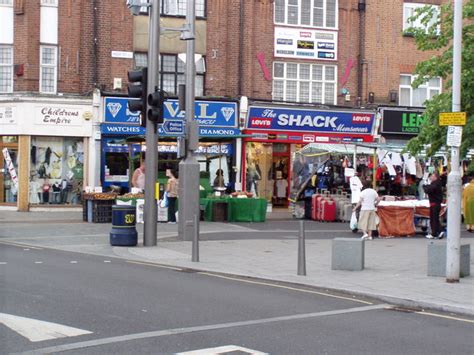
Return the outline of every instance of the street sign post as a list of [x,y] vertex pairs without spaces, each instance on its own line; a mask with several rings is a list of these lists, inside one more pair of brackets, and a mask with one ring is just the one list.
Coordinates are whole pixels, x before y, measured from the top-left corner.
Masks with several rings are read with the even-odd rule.
[[454,147],[461,147],[462,135],[463,130],[461,126],[450,126],[448,127],[447,136],[447,146]]
[[442,126],[462,126],[466,125],[466,123],[467,117],[466,112],[443,112],[439,114],[439,125]]

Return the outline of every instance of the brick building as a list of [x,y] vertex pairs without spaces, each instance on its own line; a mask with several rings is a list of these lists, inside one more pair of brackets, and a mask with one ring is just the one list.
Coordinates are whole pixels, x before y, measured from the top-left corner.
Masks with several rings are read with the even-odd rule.
[[[9,155],[0,168],[6,169],[9,159],[19,178],[13,178],[6,172],[0,176],[0,203],[26,210],[29,204],[44,203],[43,188],[46,176],[50,176],[50,185],[60,181],[60,194],[49,193],[49,200],[62,202],[66,191],[66,201],[73,202],[72,182],[76,185],[96,185],[103,180],[103,156],[97,153],[105,149],[99,137],[103,133],[101,124],[105,121],[107,103],[116,108],[123,105],[108,98],[124,96],[126,90],[128,70],[146,66],[148,42],[148,16],[131,16],[125,1],[0,0],[0,107],[1,149],[7,148]],[[424,87],[413,91],[410,86],[415,63],[432,55],[416,51],[413,38],[402,35],[407,16],[420,4],[439,5],[443,0],[394,1],[356,0],[196,0],[196,52],[204,57],[197,64],[196,95],[206,98],[224,97],[237,100],[243,96],[248,97],[251,105],[256,102],[279,103],[302,109],[340,110],[373,109],[378,105],[420,106],[425,98],[441,91],[441,80],[433,80]],[[184,82],[184,64],[177,56],[185,51],[185,42],[179,40],[179,33],[167,30],[161,34],[161,86],[171,94],[175,94],[178,84]],[[160,0],[162,28],[179,28],[184,23],[186,0]],[[233,146],[234,158],[227,161],[238,168],[236,181],[245,180],[246,162],[240,161],[249,143],[238,138],[223,142]],[[276,139],[270,142],[287,146],[276,146],[274,150],[283,149],[287,153],[274,156],[287,159],[298,147],[290,142]],[[331,135],[316,132],[308,141]],[[44,158],[48,147],[53,153],[53,160]]]

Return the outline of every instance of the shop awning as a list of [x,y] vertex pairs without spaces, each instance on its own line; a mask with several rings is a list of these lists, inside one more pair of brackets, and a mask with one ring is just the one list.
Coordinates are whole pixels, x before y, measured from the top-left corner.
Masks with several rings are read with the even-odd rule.
[[300,152],[304,154],[321,153],[325,152],[330,153],[335,153],[352,155],[355,151],[358,154],[366,154],[370,155],[374,153],[374,149],[377,147],[372,148],[361,146],[357,146],[357,147],[353,144],[337,144],[315,143],[311,143],[303,147]]

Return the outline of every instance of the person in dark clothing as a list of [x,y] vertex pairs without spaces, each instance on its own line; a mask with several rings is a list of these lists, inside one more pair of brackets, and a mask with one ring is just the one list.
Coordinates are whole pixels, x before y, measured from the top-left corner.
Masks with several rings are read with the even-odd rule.
[[441,205],[443,198],[443,194],[442,183],[440,179],[439,175],[436,171],[435,173],[431,174],[430,179],[431,183],[428,185],[424,185],[423,188],[425,192],[428,196],[430,205],[430,218],[431,234],[426,235],[426,238],[431,239],[442,239],[444,236],[444,232],[441,227],[440,221],[440,217]]

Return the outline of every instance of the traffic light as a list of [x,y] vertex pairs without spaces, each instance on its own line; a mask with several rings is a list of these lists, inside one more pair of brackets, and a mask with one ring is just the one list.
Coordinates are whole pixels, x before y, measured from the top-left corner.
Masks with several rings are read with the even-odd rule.
[[147,68],[143,68],[140,70],[128,71],[128,94],[129,98],[137,98],[128,100],[128,106],[130,111],[134,112],[139,111],[141,119],[140,124],[141,126],[146,127],[146,119],[147,97]]
[[157,124],[159,123],[163,123],[164,107],[164,102],[166,98],[165,92],[163,90],[155,89],[155,92],[148,94],[148,104],[150,107],[147,114],[148,119],[153,122]]

